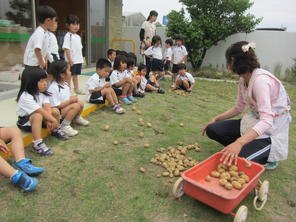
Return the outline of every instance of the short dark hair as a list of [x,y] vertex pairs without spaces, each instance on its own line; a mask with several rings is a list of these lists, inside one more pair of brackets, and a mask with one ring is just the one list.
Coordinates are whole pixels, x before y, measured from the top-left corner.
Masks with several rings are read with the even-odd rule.
[[52,75],[54,80],[57,82],[61,81],[62,80],[61,75],[62,74],[66,74],[67,68],[67,63],[65,61],[59,60],[57,61],[55,61],[50,64],[49,69],[49,74],[51,74]]
[[75,15],[70,14],[70,15],[67,16],[65,20],[66,24],[70,25],[73,24],[79,24],[80,20],[79,22],[79,17]]
[[181,35],[176,35],[174,39],[176,40],[174,41],[179,41],[177,40],[182,41],[182,44],[184,44],[184,37]]
[[127,55],[127,58],[131,58],[134,59],[134,65],[138,64],[137,63],[137,57],[135,53],[131,52],[130,51]]
[[[26,92],[33,96],[34,100],[37,101],[36,96],[38,92],[38,82],[42,79],[47,79],[47,75],[44,69],[43,69],[39,67],[26,67],[22,73],[21,85],[16,99],[18,102],[23,92]],[[48,96],[51,94],[46,91],[42,93]]]
[[166,39],[165,43],[171,46],[173,45],[173,40],[171,39]]
[[116,50],[112,49],[108,49],[107,52],[107,56],[112,55],[114,53],[116,53]]
[[120,63],[127,63],[127,57],[121,54],[119,54],[115,59],[113,67],[114,70],[119,70],[120,66]]
[[187,66],[183,63],[179,64],[177,67],[179,72],[179,70],[187,69]]
[[53,18],[57,17],[57,14],[55,10],[51,7],[47,5],[43,5],[39,7],[37,11],[38,19],[39,23],[43,24],[45,21],[45,20],[49,18],[49,19],[53,19]]
[[139,64],[138,71],[142,72],[141,71],[145,69],[146,70],[147,70],[147,66],[143,64],[141,64],[140,66]]
[[108,60],[104,58],[100,58],[97,62],[96,65],[96,69],[103,69],[108,67],[111,68],[112,66],[112,65]]
[[157,35],[153,36],[151,44],[154,45],[155,45],[159,40],[161,45],[161,37]]
[[242,51],[242,46],[246,45],[249,43],[246,41],[240,41],[233,44],[227,49],[225,54],[227,65],[231,68],[233,72],[239,75],[244,74],[248,72],[252,73],[254,69],[259,68],[260,68],[260,63],[259,63],[256,55],[254,50],[251,48],[246,52]]
[[135,65],[136,65],[135,60],[135,59],[131,57],[127,57],[127,68],[129,68]]

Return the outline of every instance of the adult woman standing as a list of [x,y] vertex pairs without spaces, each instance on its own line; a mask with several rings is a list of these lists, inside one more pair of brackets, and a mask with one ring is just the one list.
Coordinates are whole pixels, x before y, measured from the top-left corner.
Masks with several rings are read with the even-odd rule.
[[[289,123],[291,122],[290,107],[290,100],[281,82],[272,74],[264,69],[260,69],[260,65],[255,54],[255,43],[242,41],[234,44],[229,47],[226,52],[227,67],[231,72],[240,75],[236,105],[227,111],[213,118],[203,129],[203,133],[225,146],[221,160],[226,164],[236,163],[238,156],[263,164],[268,169],[273,169],[277,167],[278,161],[287,159],[288,154],[289,128]],[[250,110],[241,119],[235,120],[227,120],[243,112],[247,108]]]

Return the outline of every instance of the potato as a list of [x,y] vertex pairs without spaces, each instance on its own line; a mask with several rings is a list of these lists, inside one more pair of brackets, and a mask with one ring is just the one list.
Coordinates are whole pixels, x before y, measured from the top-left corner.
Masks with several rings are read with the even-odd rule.
[[151,123],[147,123],[147,127],[150,128],[152,127],[152,124]]
[[142,132],[140,132],[139,135],[139,137],[144,137],[144,133]]
[[109,131],[110,127],[109,125],[105,125],[104,130],[105,131]]
[[157,174],[156,177],[159,178],[161,177],[161,174]]
[[134,105],[132,108],[133,112],[134,111],[137,109]]
[[144,122],[144,119],[142,118],[138,118],[138,122]]
[[238,172],[236,171],[229,171],[229,174],[232,176],[238,176]]
[[219,173],[224,173],[225,171],[225,169],[221,168],[219,168],[217,169]]
[[233,187],[231,183],[227,183],[223,186],[228,190],[232,190]]
[[180,123],[179,126],[182,127],[185,125],[182,123]]
[[171,174],[168,172],[164,172],[161,174],[165,177],[169,176]]
[[242,185],[237,181],[232,181],[232,186],[236,189],[241,190],[242,189]]
[[139,122],[138,125],[140,126],[144,126],[146,124],[143,122]]
[[247,160],[245,160],[245,166],[249,168],[252,166],[251,162]]
[[119,142],[116,140],[115,139],[112,143],[114,144],[112,145],[118,145]]
[[212,171],[211,174],[212,177],[219,178],[220,177],[220,173],[216,171]]
[[238,167],[235,165],[231,165],[229,168],[230,171],[238,171]]
[[137,110],[136,113],[137,115],[141,115],[143,113],[139,110]]
[[220,174],[220,179],[226,179],[227,180],[231,177],[229,173],[228,172],[224,172]]
[[247,184],[250,180],[250,179],[247,175],[243,175],[239,178],[243,178],[246,182]]
[[146,148],[149,148],[151,146],[148,144],[144,144],[145,149]]
[[179,170],[175,170],[174,173],[175,178],[176,177],[180,176],[180,171]]
[[210,182],[212,180],[211,176],[207,175],[209,176],[206,176],[205,181]]
[[145,168],[141,167],[140,170],[140,172],[145,173],[146,169],[145,171]]
[[241,178],[240,179],[239,177],[238,182],[242,185],[246,183],[245,179]]
[[219,184],[223,186],[227,183],[228,183],[226,179],[220,179],[219,182]]
[[219,164],[218,165],[217,169],[221,168],[225,170],[228,168],[225,164],[221,163]]

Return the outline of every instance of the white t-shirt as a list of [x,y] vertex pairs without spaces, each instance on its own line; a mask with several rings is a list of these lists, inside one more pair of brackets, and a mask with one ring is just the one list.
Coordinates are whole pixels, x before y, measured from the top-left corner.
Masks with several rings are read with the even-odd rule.
[[195,79],[193,77],[190,73],[186,72],[185,75],[181,76],[183,75],[178,74],[176,78],[179,79],[183,80],[187,80],[191,83],[193,83],[191,84],[195,83]]
[[93,90],[97,88],[102,87],[107,83],[105,78],[101,78],[97,73],[94,73],[88,80],[86,83],[86,87],[87,93],[86,98],[88,102],[89,100],[91,95],[92,94],[88,91]]
[[141,28],[145,30],[144,36],[144,40],[150,41],[151,42],[154,35],[155,37],[156,33],[156,27],[154,23],[151,23],[147,21],[143,21],[145,22],[143,23]]
[[39,109],[43,107],[44,104],[50,104],[49,97],[42,93],[40,93],[37,95],[35,97],[37,101],[35,101],[33,96],[30,94],[26,92],[23,92],[17,104],[16,113],[18,116],[22,117],[31,115],[34,112]]
[[173,62],[173,64],[177,64],[185,57],[183,56],[187,56],[188,54],[185,46],[181,45],[183,46],[174,46],[172,50],[174,59]]
[[27,44],[24,55],[23,61],[24,65],[33,66],[39,66],[38,60],[35,53],[35,49],[41,49],[41,53],[44,59],[48,53],[49,43],[49,38],[48,31],[43,29],[40,25],[33,33],[30,38]]
[[126,72],[125,77],[129,78],[133,77],[133,74],[134,70],[130,70],[126,69],[125,72],[125,74]]
[[165,59],[169,61],[173,60],[172,59],[173,51],[172,53],[172,48],[170,47],[168,48],[166,48],[164,54],[164,59]]
[[[62,49],[69,49],[70,51],[71,57],[74,64],[81,64],[84,62],[82,53],[82,49],[83,47],[81,42],[81,38],[78,34],[69,32],[65,35]],[[68,63],[68,60],[65,52],[65,58]]]
[[146,50],[144,52],[145,55],[151,56],[155,59],[162,60],[163,56],[162,55],[162,48],[160,47],[156,47],[152,46],[150,47]]
[[[112,71],[112,72],[110,76],[110,81],[111,85],[113,85],[119,82],[126,77],[126,73],[125,69],[123,72],[117,71],[119,70],[116,70]],[[119,89],[122,89],[122,87],[119,87]]]
[[141,80],[140,85],[141,90],[145,90],[145,89],[147,85],[148,81],[145,76],[141,76]]
[[49,43],[48,56],[48,60],[51,64],[54,61],[52,53],[56,55],[58,59],[60,59],[58,49],[59,51],[59,47],[58,44],[57,39],[54,33],[50,32],[48,32],[49,38]]
[[62,103],[69,100],[71,96],[71,91],[69,86],[65,81],[63,85],[58,84],[56,81],[52,81],[52,82],[49,87],[48,90],[51,94],[50,98],[49,98],[51,106],[53,107],[57,107],[58,106]]

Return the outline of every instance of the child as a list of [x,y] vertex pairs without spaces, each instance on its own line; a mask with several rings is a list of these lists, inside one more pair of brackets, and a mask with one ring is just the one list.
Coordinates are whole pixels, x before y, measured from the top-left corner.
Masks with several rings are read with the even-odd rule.
[[89,125],[89,122],[81,117],[80,115],[83,110],[84,103],[78,100],[77,96],[71,96],[71,91],[67,82],[66,81],[67,77],[66,72],[67,66],[66,62],[62,61],[56,61],[51,64],[50,70],[53,80],[48,89],[48,91],[51,95],[50,100],[51,106],[57,108],[60,112],[62,117],[61,128],[62,132],[71,137],[77,135],[78,131],[74,130],[70,125],[73,121],[77,124],[84,126]]
[[18,116],[17,126],[21,129],[31,132],[32,130],[33,138],[33,151],[35,151],[41,155],[52,155],[53,151],[46,146],[41,137],[41,128],[44,126],[51,130],[53,136],[61,139],[65,139],[69,138],[60,130],[60,114],[58,108],[51,108],[49,98],[49,93],[45,90],[47,90],[47,75],[45,71],[39,67],[26,67],[23,72],[23,74],[29,73],[31,75],[26,82],[22,79],[21,83],[21,87],[18,93],[17,98],[17,107],[16,112]]
[[195,80],[191,74],[187,72],[187,69],[185,64],[183,63],[178,65],[178,74],[176,78],[174,90],[179,89],[184,90],[188,92],[192,92],[192,90],[194,86]]
[[43,5],[45,6],[40,6],[38,10],[38,19],[40,23],[38,27],[31,36],[29,40],[25,50],[23,62],[25,66],[39,66],[44,69],[46,68],[47,64],[46,57],[48,53],[49,40],[48,37],[48,30],[53,28],[56,23],[56,19],[57,15],[54,9],[49,6]]
[[4,128],[0,127],[0,150],[4,153],[8,153],[8,148],[6,143],[11,142],[11,152],[14,159],[12,164],[13,168],[0,156],[0,174],[10,179],[12,183],[20,187],[23,191],[27,192],[34,191],[37,187],[38,183],[37,179],[30,177],[32,176],[36,176],[44,172],[44,169],[33,165],[31,159],[25,158],[23,142],[21,133],[19,129],[15,127],[6,127]]
[[165,45],[166,49],[164,53],[164,56],[163,61],[165,74],[168,74],[172,76],[171,68],[172,56],[172,49],[173,41],[172,39],[168,39],[165,41]]
[[96,68],[96,73],[92,75],[87,82],[86,86],[88,92],[87,99],[90,103],[99,104],[105,104],[105,98],[112,106],[114,111],[118,114],[122,114],[125,112],[123,108],[119,105],[118,99],[114,91],[109,82],[106,82],[106,78],[107,78],[111,70],[111,63],[106,59],[100,59],[97,61]]
[[138,90],[139,92],[144,94],[146,92],[144,91],[150,92],[154,91],[158,93],[163,94],[165,93],[165,91],[157,85],[157,82],[154,76],[152,75],[148,81],[146,78],[146,74],[148,70],[146,65],[141,65],[138,67],[138,71],[137,76],[139,76],[141,79]]
[[[163,60],[161,44],[161,38],[157,35],[152,38],[152,46],[148,48],[148,49],[144,51],[144,55],[152,60],[151,68],[152,72],[158,72],[156,76],[156,80],[158,80],[164,77],[164,68],[162,58]],[[150,75],[149,73],[148,75]]]
[[65,58],[68,63],[69,64],[73,82],[74,88],[74,92],[79,95],[84,95],[84,93],[79,89],[78,76],[79,75],[81,74],[82,64],[84,62],[82,53],[82,49],[83,47],[81,42],[81,38],[77,33],[79,30],[80,26],[79,22],[79,18],[75,15],[68,15],[66,18],[66,25],[68,29],[68,33],[65,35],[63,44],[62,48],[64,49],[65,53]]
[[107,54],[108,61],[111,63],[111,66],[113,70],[114,63],[116,56],[116,51],[113,49],[108,49]]
[[140,83],[141,79],[139,76],[134,76],[135,62],[135,58],[133,56],[129,55],[127,58],[127,62],[126,77],[131,79],[133,83],[133,95],[136,97],[144,97],[144,94],[140,93],[137,89],[138,87],[136,86]]
[[[184,45],[184,40],[182,36],[179,35],[175,37],[175,45],[172,50],[173,53],[172,58],[173,64],[172,73],[173,73],[172,80],[174,84],[176,77],[176,76],[178,72],[178,65],[183,63],[187,60],[187,56],[188,54],[185,46]],[[174,85],[171,86],[174,88]]]
[[122,55],[118,55],[115,60],[114,63],[114,69],[110,77],[110,82],[117,96],[120,96],[121,100],[126,104],[129,105],[137,101],[132,95],[134,86],[133,82],[131,78],[126,77],[126,72],[125,72],[127,65],[127,59],[126,57]]

